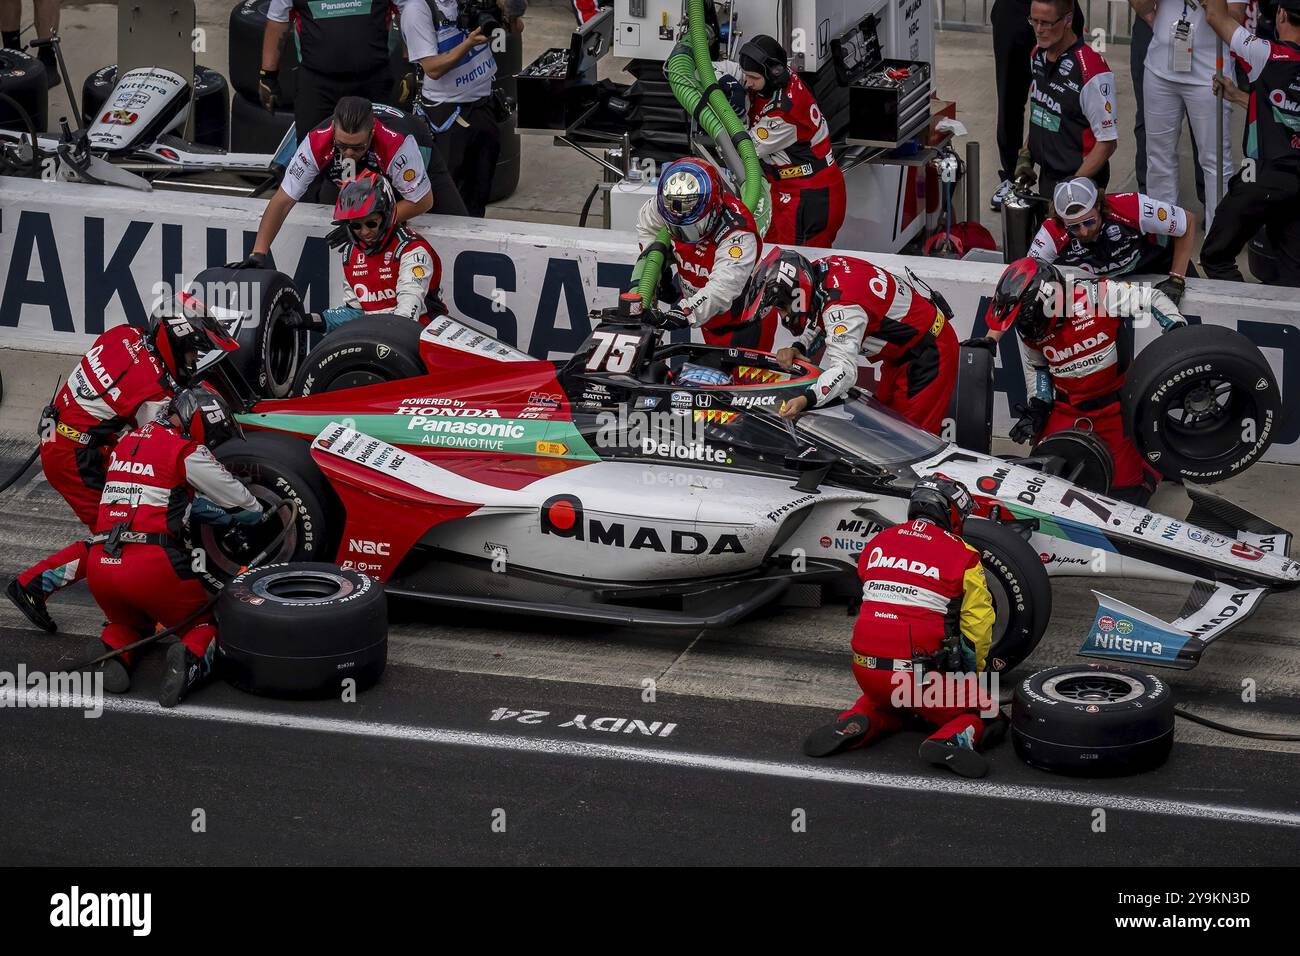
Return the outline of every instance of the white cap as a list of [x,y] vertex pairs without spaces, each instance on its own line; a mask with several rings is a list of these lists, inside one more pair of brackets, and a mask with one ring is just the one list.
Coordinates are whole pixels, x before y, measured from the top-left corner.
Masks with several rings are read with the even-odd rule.
[[1066,219],[1074,218],[1093,208],[1098,201],[1098,192],[1094,183],[1088,178],[1080,177],[1059,183],[1054,190],[1053,204],[1057,214]]

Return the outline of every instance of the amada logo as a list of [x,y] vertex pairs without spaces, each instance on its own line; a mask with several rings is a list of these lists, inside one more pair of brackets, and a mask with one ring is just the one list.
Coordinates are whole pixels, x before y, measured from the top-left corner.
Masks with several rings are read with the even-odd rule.
[[599,519],[586,517],[581,500],[574,495],[556,495],[546,499],[541,508],[541,533],[612,547],[686,555],[742,554],[746,551],[735,534],[722,534],[712,539],[702,533],[691,531],[630,526],[618,521],[603,522]]
[[136,475],[155,477],[155,472],[151,465],[147,463],[138,462],[113,458],[108,469],[109,472],[123,472]]
[[900,557],[885,555],[880,547],[876,547],[869,553],[867,565],[869,569],[880,567],[903,571],[936,580],[940,580],[940,575],[937,568],[921,562]]
[[1269,100],[1271,104],[1278,108],[1293,112],[1300,112],[1300,103],[1290,100],[1286,95],[1284,90],[1279,89],[1272,91],[1269,95]]

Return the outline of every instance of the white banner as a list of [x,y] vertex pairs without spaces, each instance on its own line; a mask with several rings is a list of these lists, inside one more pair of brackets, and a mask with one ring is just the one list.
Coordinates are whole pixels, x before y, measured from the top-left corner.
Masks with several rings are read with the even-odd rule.
[[[149,194],[109,188],[0,177],[0,346],[79,354],[104,328],[127,321],[144,326],[151,303],[208,267],[239,259],[252,244],[263,201],[159,191]],[[553,225],[427,216],[413,223],[442,257],[444,298],[453,314],[478,324],[537,357],[559,358],[569,354],[590,334],[589,310],[611,306],[628,282],[637,249],[631,234]],[[1182,307],[1190,319],[1237,328],[1258,344],[1272,365],[1285,396],[1300,393],[1300,296],[1292,289],[1191,280]],[[341,260],[325,243],[332,211],[324,207],[301,205],[292,212],[274,245],[276,267],[292,276],[311,312],[340,304]],[[869,258],[896,273],[908,268],[948,298],[960,338],[982,330],[987,298],[1000,273],[1001,266],[870,253]],[[1011,337],[1003,342],[997,375],[997,432],[1004,435],[1012,419],[1010,408],[1025,398],[1018,351]],[[1300,415],[1287,415],[1266,460],[1300,462]],[[1156,337],[1151,329],[1138,330],[1138,348]]]

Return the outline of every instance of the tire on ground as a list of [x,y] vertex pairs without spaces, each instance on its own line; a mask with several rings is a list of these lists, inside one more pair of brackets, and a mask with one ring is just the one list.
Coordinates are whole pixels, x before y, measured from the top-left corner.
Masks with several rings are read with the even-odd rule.
[[[37,134],[46,131],[48,123],[48,97],[47,74],[44,66],[39,59],[20,50],[0,49],[0,92],[13,99],[29,117]],[[0,128],[22,130],[28,129],[22,116],[12,103],[0,100]]]
[[[245,0],[232,9],[229,22],[229,45],[228,58],[231,88],[237,94],[249,99],[260,108],[258,85],[264,30],[271,0]],[[280,109],[292,115],[298,82],[298,67],[297,44],[291,38],[282,48],[278,78],[281,90]]]
[[1012,738],[1018,756],[1037,768],[1058,773],[1085,776],[1113,776],[1140,772],[1162,765],[1171,751],[1175,719],[1174,703],[1169,685],[1152,671],[1098,663],[1056,666],[1027,676],[1017,683],[1012,710]]
[[[225,78],[216,71],[204,66],[196,66],[194,79],[195,91],[195,122],[194,143],[221,149],[228,148],[230,137],[230,111],[229,88]],[[83,83],[82,98],[82,124],[89,127],[103,110],[117,81],[117,66],[111,65],[91,73]]]
[[988,349],[961,346],[959,353],[958,375],[947,416],[953,423],[952,441],[962,448],[986,454],[991,450],[993,410],[993,382],[994,356]]
[[965,522],[961,536],[973,547],[979,550],[997,614],[992,646],[988,654],[987,669],[999,671],[1010,670],[1027,658],[1041,639],[1050,620],[1052,608],[1052,591],[1050,581],[1039,556],[1030,544],[1013,529],[984,519],[972,519]]
[[1064,429],[1050,435],[1033,447],[1030,453],[1031,457],[1045,456],[1059,459],[1055,467],[1043,469],[1049,473],[1070,481],[1078,487],[1104,495],[1109,494],[1113,483],[1114,471],[1113,458],[1108,447],[1095,433],[1081,429]]
[[1126,375],[1122,395],[1125,418],[1131,425],[1134,442],[1147,461],[1164,476],[1199,483],[1213,483],[1241,473],[1263,455],[1274,439],[1280,419],[1281,407],[1279,387],[1262,352],[1243,334],[1221,326],[1193,325],[1169,332],[1137,355]]
[[365,574],[324,563],[284,563],[249,570],[232,581],[223,591],[216,608],[218,627],[217,659],[220,676],[238,688],[260,695],[291,698],[337,697],[346,679],[354,680],[359,691],[376,683],[386,664],[388,621],[385,595],[381,583]]
[[[243,482],[264,506],[273,507],[284,498],[294,502],[294,528],[267,561],[320,561],[334,558],[342,524],[342,505],[311,456],[309,448],[310,435],[300,437],[266,432],[251,432],[244,438],[224,442],[212,453],[228,470]],[[288,508],[282,506],[276,515],[254,530],[240,534],[235,540],[240,547],[231,547],[228,533],[200,524],[200,544],[206,552],[210,571],[228,579],[271,542],[282,531]]]
[[288,131],[294,127],[294,114],[292,110],[280,109],[273,113],[267,111],[256,101],[237,93],[231,100],[231,125],[230,148],[232,152],[275,154]]
[[418,323],[400,316],[382,314],[358,318],[329,333],[307,356],[303,362],[294,387],[294,394],[301,396],[425,375],[427,370],[420,353],[419,344],[422,327]]
[[271,269],[233,269],[225,266],[207,269],[196,276],[190,288],[208,306],[239,311],[242,317],[234,334],[240,346],[239,350],[226,356],[222,361],[239,371],[261,397],[280,398],[289,395],[299,368],[306,336],[299,328],[291,327],[286,320],[289,315],[305,311],[300,296],[289,276]]

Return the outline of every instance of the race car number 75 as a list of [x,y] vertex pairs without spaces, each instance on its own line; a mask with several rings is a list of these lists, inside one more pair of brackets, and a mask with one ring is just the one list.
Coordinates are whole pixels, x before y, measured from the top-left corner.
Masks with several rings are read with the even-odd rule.
[[621,373],[630,371],[635,357],[636,348],[640,340],[639,335],[598,331],[592,334],[596,342],[595,347],[585,366],[588,371],[605,371],[613,373]]

